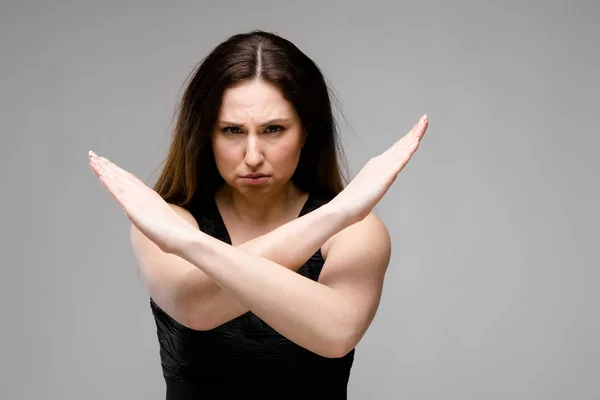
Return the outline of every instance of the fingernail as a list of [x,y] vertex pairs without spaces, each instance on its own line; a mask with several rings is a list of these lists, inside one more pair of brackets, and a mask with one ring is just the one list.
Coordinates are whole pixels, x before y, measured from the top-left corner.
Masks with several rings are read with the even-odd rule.
[[421,121],[421,125],[424,125],[427,120],[427,114],[424,114],[422,117]]

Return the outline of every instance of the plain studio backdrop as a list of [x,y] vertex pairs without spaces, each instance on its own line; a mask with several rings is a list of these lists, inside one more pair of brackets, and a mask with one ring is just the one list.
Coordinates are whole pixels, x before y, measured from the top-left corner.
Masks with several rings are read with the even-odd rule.
[[164,399],[164,390],[155,325],[129,242],[129,221],[88,165],[88,149],[106,157],[151,184],[168,149],[174,109],[186,76],[211,49],[232,34],[257,29],[275,32],[291,40],[320,66],[337,98],[336,109],[352,178],[367,161],[405,134],[424,112],[430,117],[430,127],[417,153],[376,208],[391,233],[394,248],[381,304],[370,330],[359,344],[349,384],[349,399],[600,399],[600,355],[598,226],[599,222],[598,113],[600,86],[600,4],[594,1],[481,2],[473,1],[348,2],[338,1],[185,1],[5,1],[0,2],[0,95],[2,211],[2,247],[0,371],[1,399]]

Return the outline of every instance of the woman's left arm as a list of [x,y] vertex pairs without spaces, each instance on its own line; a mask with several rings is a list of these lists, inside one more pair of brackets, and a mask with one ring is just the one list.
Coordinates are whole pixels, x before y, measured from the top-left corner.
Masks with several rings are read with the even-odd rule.
[[[228,291],[274,329],[291,341],[315,353],[332,358],[341,357],[354,348],[363,335],[374,317],[380,299],[385,272],[390,259],[391,247],[388,231],[375,214],[371,214],[364,219],[348,227],[332,237],[329,248],[323,250],[325,261],[318,283],[271,261],[234,247],[200,231],[190,236],[190,240],[173,249],[174,253],[201,269],[217,284]],[[332,211],[331,218],[346,218]]]
[[[90,152],[90,165],[110,193],[123,208],[127,216],[143,234],[165,252],[176,254],[198,268],[250,310],[289,340],[315,353],[332,358],[342,357],[358,343],[374,316],[379,303],[385,271],[389,262],[391,250],[389,235],[383,223],[372,213],[332,236],[322,250],[325,261],[317,283],[270,260],[234,247],[196,229],[178,215],[160,195],[131,174],[109,161]],[[389,187],[387,177],[376,173],[381,169],[389,168],[388,156],[393,157],[396,153],[390,152],[373,160],[358,175],[343,192],[347,195],[334,204],[341,194],[325,206],[329,212],[323,214],[335,224],[349,216],[345,204],[355,197],[368,204],[379,199],[384,194],[378,186],[384,183]]]

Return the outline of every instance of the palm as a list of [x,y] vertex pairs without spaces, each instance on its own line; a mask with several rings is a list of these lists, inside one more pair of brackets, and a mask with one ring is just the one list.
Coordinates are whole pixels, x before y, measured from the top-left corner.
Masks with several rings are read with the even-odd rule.
[[400,172],[406,165],[418,147],[428,125],[427,119],[420,121],[402,138],[381,154],[370,159],[357,175],[350,183],[333,201],[339,207],[349,213],[349,217],[352,222],[358,222],[365,218],[382,198],[393,183]]
[[172,252],[182,243],[193,228],[170,207],[158,193],[150,188],[132,174],[124,170],[108,160],[99,157],[91,152],[90,157],[90,165],[101,181],[113,197],[120,204],[128,218],[143,234],[165,252]]

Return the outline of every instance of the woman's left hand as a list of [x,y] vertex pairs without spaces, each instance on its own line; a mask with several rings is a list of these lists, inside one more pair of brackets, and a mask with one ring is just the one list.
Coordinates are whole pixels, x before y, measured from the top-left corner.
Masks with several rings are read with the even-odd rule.
[[94,153],[90,151],[89,158],[90,165],[102,183],[121,206],[129,219],[146,237],[155,243],[163,252],[174,253],[190,239],[196,230],[174,211],[168,203],[156,192],[132,174],[124,170],[103,157],[99,157]]

